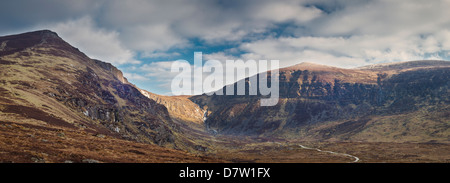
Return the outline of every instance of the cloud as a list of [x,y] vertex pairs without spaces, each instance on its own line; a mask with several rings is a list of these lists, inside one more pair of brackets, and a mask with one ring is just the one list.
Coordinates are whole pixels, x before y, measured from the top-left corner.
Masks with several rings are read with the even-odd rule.
[[197,38],[208,43],[213,44],[228,42],[238,42],[246,36],[253,33],[261,33],[272,27],[279,22],[294,21],[300,23],[304,23],[320,16],[322,11],[312,6],[306,7],[302,1],[275,1],[261,0],[239,1],[234,0],[221,2],[217,1],[198,0],[188,1],[174,0],[170,1],[160,0],[147,1],[139,0],[130,1],[133,3],[117,0],[107,1],[97,16],[103,26],[121,31],[121,40],[130,48],[134,50],[148,51],[152,52],[156,50],[165,51],[174,47],[182,47],[191,46],[186,42],[192,38]]
[[50,29],[58,33],[63,39],[67,41],[71,44],[76,47],[81,48],[81,51],[85,52],[89,57],[113,63],[118,65],[123,64],[137,64],[141,62],[134,59],[134,52],[128,49],[123,47],[122,43],[119,40],[119,32],[107,30],[97,27],[93,21],[90,17],[83,17],[83,18],[72,20],[65,22],[54,24],[42,26]]
[[176,52],[169,53],[167,52],[144,52],[139,56],[142,58],[171,58],[176,57],[181,55],[180,53]]
[[[101,41],[97,41],[93,44],[79,44],[79,48],[95,56],[109,59],[118,64],[133,62],[131,58],[135,52],[147,53],[142,55],[150,57],[161,56],[166,52],[175,49],[182,49],[196,46],[192,39],[203,41],[208,45],[226,44],[230,43],[239,45],[243,42],[257,42],[268,39],[279,31],[280,37],[293,36],[294,38],[311,37],[327,39],[328,43],[334,38],[339,39],[359,36],[367,38],[376,38],[367,41],[375,41],[379,38],[383,39],[398,36],[403,38],[422,36],[428,37],[421,49],[427,52],[438,51],[445,48],[448,43],[439,40],[447,40],[445,33],[437,35],[436,32],[440,30],[446,31],[450,25],[450,14],[445,7],[450,6],[449,1],[438,1],[428,2],[412,0],[400,0],[396,1],[378,0],[355,1],[291,0],[272,1],[268,0],[255,0],[241,1],[237,0],[221,1],[195,0],[189,2],[180,0],[154,0],[150,1],[140,0],[124,1],[120,0],[100,1],[93,2],[85,0],[73,2],[46,0],[38,2],[26,0],[18,2],[1,2],[0,19],[4,28],[27,27],[34,23],[39,25],[58,24],[64,35],[69,38],[74,37],[78,38],[69,41],[74,42],[87,36],[86,40],[77,42],[87,42],[97,37]],[[120,46],[113,46],[110,52],[119,53],[108,58],[108,49],[95,49],[102,46],[99,42],[112,43]],[[69,31],[68,25],[75,29],[69,33],[75,35],[75,31],[94,33],[86,35],[79,33],[80,36],[69,36],[64,33]],[[325,43],[320,47],[328,47]],[[374,48],[371,52],[379,50]]]
[[280,67],[289,66],[305,61],[343,67],[354,67],[369,64],[397,61],[428,59],[450,59],[450,11],[447,10],[450,5],[448,0],[427,1],[415,0],[336,0],[332,1],[322,0],[282,0],[278,1],[266,0],[229,0],[225,1],[207,0],[193,0],[189,1],[177,0],[133,0],[129,1],[115,0],[103,0],[92,2],[87,0],[69,1],[46,0],[37,2],[31,0],[0,2],[0,32],[4,33],[37,27],[54,30],[66,40],[84,52],[89,56],[123,66],[132,78],[141,81],[139,75],[149,78],[143,87],[149,90],[162,86],[174,76],[170,71],[170,63],[176,59],[190,59],[193,51],[203,51],[205,60],[214,59],[222,62],[227,59],[258,60],[280,60]]
[[449,18],[450,13],[445,7],[450,6],[450,2],[445,0],[428,2],[417,0],[399,0],[395,1],[381,0],[373,0],[369,1],[363,1],[363,3],[348,3],[340,10],[332,13],[311,25],[317,35],[331,36],[342,35],[362,35],[366,34],[375,35],[388,35],[397,34],[414,35],[420,33],[433,33],[439,29],[446,28],[450,25]]
[[306,7],[302,1],[294,1],[290,0],[280,1],[256,0],[249,1],[230,1],[227,3],[203,3],[195,9],[202,11],[192,11],[195,12],[182,21],[177,22],[173,27],[180,34],[189,37],[197,37],[211,44],[215,44],[227,42],[239,42],[243,39],[248,39],[255,35],[263,33],[273,28],[278,24],[293,21],[296,23],[302,24],[321,16],[322,11],[314,7]]
[[221,62],[225,63],[226,60],[235,60],[240,59],[234,56],[230,55],[229,55],[224,52],[214,52],[216,53],[207,54],[203,54],[203,57],[204,61],[211,60],[217,60]]
[[171,73],[171,67],[174,61],[162,61],[160,62],[154,62],[147,64],[142,65],[138,70],[142,72],[147,76],[154,77],[154,76],[158,76],[158,79],[164,79],[161,81],[166,81],[166,79],[170,79],[177,74]]
[[436,56],[430,57],[426,55],[434,54],[442,50],[444,45],[447,44],[444,39],[438,40],[433,36],[424,37],[419,35],[413,36],[392,35],[392,36],[366,35],[362,36],[340,37],[313,37],[309,36],[303,37],[295,37],[269,38],[241,45],[240,48],[248,53],[241,55],[246,59],[277,59],[281,61],[280,66],[285,67],[306,61],[342,67],[352,67],[385,62],[415,60],[437,58]]
[[12,31],[21,31],[25,30],[28,31],[38,24],[46,24],[58,22],[62,22],[79,17],[95,13],[98,9],[102,7],[105,1],[101,0],[94,1],[88,0],[67,1],[55,0],[42,0],[38,1],[32,0],[23,0],[19,1],[0,1],[0,23],[0,32],[4,33],[8,33]]
[[[172,81],[176,76],[180,74],[181,73],[175,72],[171,72],[172,65],[176,66],[176,61],[162,61],[160,62],[154,62],[147,64],[142,65],[139,69],[138,67],[139,72],[146,76],[146,77],[153,78],[152,83],[156,85],[162,89],[166,91],[171,91],[171,85]],[[195,85],[194,80],[199,75],[194,75],[194,72],[198,72],[200,73],[202,72],[200,67],[197,67],[193,65],[190,65],[191,73],[191,75],[179,75],[182,76],[184,80],[191,80],[191,83]],[[192,92],[194,87],[198,87],[202,85],[198,82],[196,86],[192,86]],[[197,94],[203,94],[201,93],[194,93]]]
[[280,1],[272,1],[274,2],[264,3],[251,15],[256,19],[263,20],[267,20],[273,22],[277,22],[294,21],[297,23],[304,23],[312,20],[321,16],[322,15],[322,11],[314,6],[310,7],[306,7],[302,5],[299,1],[287,1],[289,2],[284,1],[278,2]]
[[126,76],[127,80],[134,80],[143,81],[147,81],[150,79],[146,77],[139,74],[135,73],[124,72],[123,74],[125,78]]
[[171,48],[181,48],[185,47],[189,45],[187,39],[181,37],[174,33],[167,24],[159,24],[157,25],[136,25],[131,27],[123,28],[122,33],[121,39],[126,46],[131,49],[144,52],[157,52],[166,51]]

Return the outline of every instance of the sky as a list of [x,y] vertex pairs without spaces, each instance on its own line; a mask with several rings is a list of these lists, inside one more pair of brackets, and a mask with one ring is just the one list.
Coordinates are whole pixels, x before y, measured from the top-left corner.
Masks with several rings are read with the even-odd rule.
[[223,62],[227,60],[279,60],[280,68],[304,62],[309,62],[347,68],[380,63],[429,59],[438,60],[450,60],[450,0],[311,0],[149,0],[76,0],[17,0],[17,1],[0,1],[0,36],[44,29],[55,31],[58,35],[90,57],[111,63],[123,71],[129,81],[146,90],[158,94],[171,95],[170,83],[177,73],[171,72],[171,65],[177,60],[188,60],[194,70],[198,68],[193,64],[194,52],[202,52],[204,62],[211,59]]

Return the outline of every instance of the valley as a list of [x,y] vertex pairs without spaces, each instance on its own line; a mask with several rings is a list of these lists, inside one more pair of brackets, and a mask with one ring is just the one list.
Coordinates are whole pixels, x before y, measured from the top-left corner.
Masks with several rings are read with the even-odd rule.
[[[263,108],[258,104],[263,96],[237,95],[227,96],[209,95],[185,96],[163,96],[146,91],[129,82],[117,68],[107,62],[92,59],[60,38],[55,32],[43,30],[27,33],[0,37],[1,48],[0,53],[0,162],[6,163],[190,163],[232,162],[243,163],[395,163],[450,162],[450,62],[431,60],[403,62],[346,69],[310,63],[304,63],[280,69],[280,99],[277,105]],[[252,83],[246,78],[247,86]]]

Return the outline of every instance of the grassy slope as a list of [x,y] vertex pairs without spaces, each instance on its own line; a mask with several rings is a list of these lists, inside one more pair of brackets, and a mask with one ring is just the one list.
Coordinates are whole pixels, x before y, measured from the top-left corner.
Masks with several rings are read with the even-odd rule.
[[[48,46],[39,44],[0,56],[0,137],[2,142],[0,146],[0,162],[29,162],[43,157],[47,162],[59,162],[66,160],[81,162],[83,158],[93,158],[105,162],[200,162],[219,161],[204,158],[177,150],[163,148],[152,144],[153,142],[148,140],[150,133],[165,133],[151,130],[153,129],[138,127],[135,123],[143,120],[143,116],[149,117],[153,122],[146,118],[143,122],[166,125],[170,128],[168,118],[164,118],[164,113],[148,114],[143,111],[126,111],[121,123],[110,122],[82,114],[89,106],[84,107],[72,102],[70,98],[82,97],[86,101],[100,107],[105,106],[109,109],[107,100],[95,93],[80,91],[80,88],[90,89],[87,84],[80,84],[80,74],[86,73],[101,79],[98,83],[100,88],[107,90],[117,102],[118,108],[126,108],[131,109],[135,104],[124,98],[119,97],[115,88],[111,87],[111,82],[121,83],[118,78],[93,61],[66,44],[58,44]],[[165,146],[174,148],[178,143],[183,146],[178,134],[174,134],[175,138],[175,143],[166,143]],[[122,133],[117,133],[111,130],[115,127],[120,127]],[[157,104],[153,103],[154,110],[160,110]],[[63,133],[65,138],[59,138],[58,133]],[[94,137],[99,134],[104,138]],[[122,140],[125,137],[133,140]],[[135,141],[145,142],[149,144],[139,143]],[[111,129],[107,124],[114,125]],[[156,126],[156,131],[162,128]],[[45,157],[38,155],[43,153]],[[125,148],[135,146],[136,148]],[[57,38],[55,42],[60,42]],[[142,99],[147,99],[142,95]],[[92,80],[83,80],[89,82]]]

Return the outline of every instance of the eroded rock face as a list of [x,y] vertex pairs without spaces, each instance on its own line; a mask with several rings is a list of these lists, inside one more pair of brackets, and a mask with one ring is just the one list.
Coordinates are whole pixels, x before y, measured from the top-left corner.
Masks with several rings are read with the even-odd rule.
[[109,63],[94,59],[92,60],[96,62],[95,63],[104,69],[110,72],[114,77],[120,81],[125,84],[130,84],[126,78],[124,77],[122,72],[111,64]]
[[[385,67],[375,67],[374,71],[367,68],[349,69],[343,69],[317,65],[299,65],[292,68],[285,68],[280,70],[280,99],[277,105],[268,107],[259,106],[260,96],[216,96],[196,96],[189,98],[202,106],[207,106],[210,113],[205,123],[206,127],[213,132],[228,134],[255,135],[262,135],[283,134],[285,130],[295,129],[299,131],[323,124],[334,121],[339,125],[322,126],[316,130],[317,134],[308,134],[317,138],[332,138],[342,135],[348,138],[370,127],[371,122],[381,116],[390,116],[408,113],[426,109],[441,112],[448,108],[449,95],[450,63],[445,61],[430,61],[430,65],[424,60],[420,64],[412,63],[404,63],[405,67],[400,65]],[[443,125],[441,120],[436,120],[436,125]]]
[[191,123],[203,124],[205,119],[205,115],[207,112],[207,108],[203,108],[198,105],[190,100],[189,99],[190,96],[165,96],[154,94],[144,90],[139,90],[143,95],[155,101],[159,104],[164,105],[167,109],[170,115],[173,119]]
[[[174,139],[172,136],[172,132],[168,126],[171,120],[165,107],[142,95],[135,86],[128,84],[124,78],[121,79],[121,75],[116,75],[120,72],[114,67],[106,70],[114,77],[114,80],[104,79],[97,75],[93,69],[87,66],[87,72],[79,72],[77,78],[80,85],[74,83],[76,94],[71,95],[64,91],[60,91],[58,95],[65,96],[66,100],[61,101],[72,107],[82,111],[84,115],[96,121],[98,121],[112,131],[120,134],[124,137],[146,142],[149,141],[161,145],[168,143],[174,143]],[[111,66],[95,60],[95,64],[100,64],[101,69],[106,66]]]

